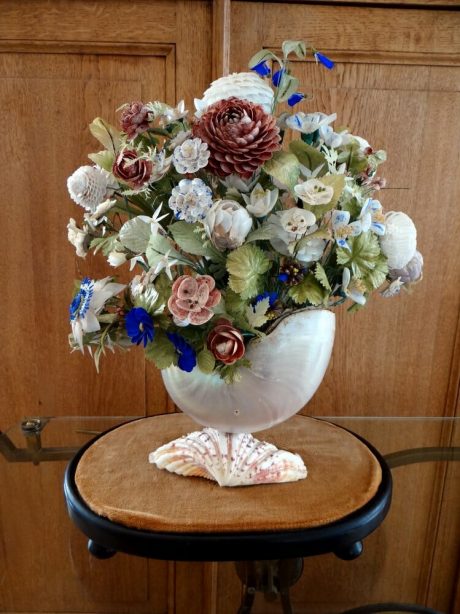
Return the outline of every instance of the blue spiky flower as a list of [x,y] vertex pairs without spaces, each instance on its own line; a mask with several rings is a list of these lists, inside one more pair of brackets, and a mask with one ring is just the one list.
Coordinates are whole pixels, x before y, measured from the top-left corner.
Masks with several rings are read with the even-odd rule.
[[87,277],[82,280],[78,293],[76,294],[69,307],[70,319],[72,322],[77,318],[83,318],[86,314],[90,306],[91,299],[94,291],[94,281]]

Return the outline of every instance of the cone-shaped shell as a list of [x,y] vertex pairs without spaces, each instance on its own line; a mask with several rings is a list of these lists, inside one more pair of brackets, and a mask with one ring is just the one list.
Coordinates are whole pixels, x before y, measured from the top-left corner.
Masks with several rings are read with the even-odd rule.
[[390,211],[385,216],[385,234],[380,237],[380,244],[382,251],[388,259],[388,265],[389,269],[400,269],[406,266],[413,257],[416,251],[416,228],[413,222],[409,216],[402,212],[396,212]]
[[182,371],[175,366],[162,371],[163,380],[169,394],[178,407],[203,426],[210,426],[225,432],[255,432],[268,428],[285,420],[296,413],[310,400],[322,381],[331,356],[335,330],[335,314],[326,310],[307,310],[296,312],[282,319],[274,330],[264,338],[251,342],[245,355],[252,363],[251,369],[241,368],[241,380],[233,384],[226,384],[218,375],[202,373],[197,367],[190,373]]

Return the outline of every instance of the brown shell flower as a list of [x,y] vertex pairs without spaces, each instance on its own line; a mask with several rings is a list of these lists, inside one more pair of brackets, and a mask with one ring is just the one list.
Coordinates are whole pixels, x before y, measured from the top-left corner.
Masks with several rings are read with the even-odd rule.
[[266,113],[260,105],[233,97],[218,102],[210,106],[207,111],[193,126],[193,135],[207,143],[210,153],[208,164],[209,170],[219,176],[224,177],[234,173],[247,180],[267,160],[271,158],[274,152],[280,149],[280,142],[279,129],[276,125],[276,118]]
[[138,158],[138,153],[134,150],[124,150],[118,154],[112,168],[113,175],[134,188],[140,188],[149,180],[152,173],[153,165],[150,161]]
[[221,318],[216,322],[216,326],[212,329],[207,338],[207,347],[213,354],[216,359],[226,364],[232,364],[244,356],[245,352],[245,347],[243,338],[239,330],[233,327],[228,320]]
[[139,134],[147,130],[149,126],[148,117],[149,111],[142,101],[135,101],[127,105],[123,111],[120,118],[121,127],[131,141],[133,139]]

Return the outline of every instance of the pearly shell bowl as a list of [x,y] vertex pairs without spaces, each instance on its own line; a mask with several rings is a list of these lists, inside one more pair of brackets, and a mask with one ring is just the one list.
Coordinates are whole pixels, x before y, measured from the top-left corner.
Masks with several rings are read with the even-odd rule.
[[297,311],[281,320],[275,329],[264,338],[251,342],[245,355],[252,363],[251,369],[241,368],[241,380],[228,386],[218,375],[203,373],[196,368],[189,374],[176,367],[171,367],[161,372],[168,393],[178,407],[201,425],[232,433],[245,432],[255,432],[266,429],[284,421],[299,411],[312,397],[318,388],[324,376],[331,356],[335,330],[335,314],[326,310]]
[[[158,467],[182,475],[203,477],[216,480],[221,486],[233,486],[272,482],[286,482],[306,478],[307,471],[300,456],[284,451],[280,451],[270,444],[260,442],[248,434],[269,428],[288,419],[300,410],[313,396],[324,377],[332,352],[335,330],[335,315],[327,310],[299,310],[280,319],[274,329],[264,337],[253,341],[248,345],[246,356],[251,362],[251,368],[241,368],[241,379],[233,384],[226,384],[218,375],[202,373],[197,367],[190,374],[172,366],[162,371],[163,380],[170,397],[181,410],[206,428],[164,445],[150,454],[149,460]],[[246,458],[241,450],[247,450]]]

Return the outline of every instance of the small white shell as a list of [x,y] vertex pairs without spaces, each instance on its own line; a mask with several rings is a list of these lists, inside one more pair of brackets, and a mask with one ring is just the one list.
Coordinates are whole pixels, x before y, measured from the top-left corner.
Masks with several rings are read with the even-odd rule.
[[248,433],[230,434],[209,427],[182,437],[160,447],[149,455],[149,462],[160,468],[180,475],[201,477],[216,481],[221,486],[237,486],[296,481],[307,477],[307,470],[300,456],[283,450],[279,450],[273,445],[256,439]]
[[248,72],[242,73],[234,73],[220,78],[212,82],[209,88],[204,92],[202,100],[195,99],[195,105],[197,109],[197,117],[206,111],[209,106],[219,101],[230,97],[234,97],[247,100],[255,104],[261,105],[264,109],[266,113],[271,113],[274,95],[272,88],[261,78],[257,74]]
[[385,216],[385,234],[380,237],[380,244],[382,251],[388,260],[388,265],[389,269],[399,269],[405,267],[409,261],[413,258],[416,250],[416,228],[413,222],[409,216],[402,212],[396,212],[390,211]]

